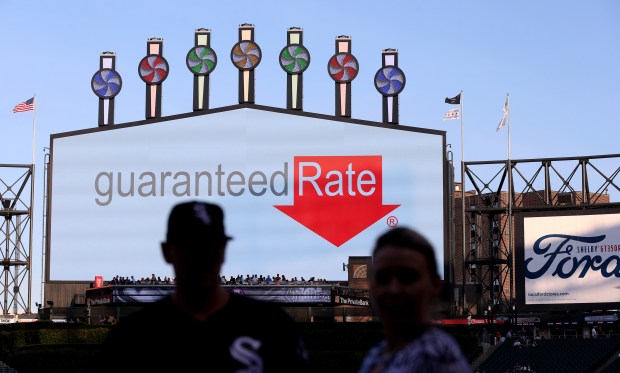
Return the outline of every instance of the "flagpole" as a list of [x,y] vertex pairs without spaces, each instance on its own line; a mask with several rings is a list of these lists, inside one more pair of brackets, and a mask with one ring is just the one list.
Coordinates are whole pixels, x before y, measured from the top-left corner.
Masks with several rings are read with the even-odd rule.
[[[513,201],[512,184],[512,172],[511,161],[510,138],[510,102],[509,93],[507,93],[508,112],[507,115],[507,126],[508,134],[507,155],[508,165],[507,163],[508,171],[508,236],[508,257],[512,259],[512,205]],[[512,302],[513,295],[512,292],[513,287],[512,282],[510,287],[511,290],[510,295],[510,302]],[[511,283],[512,280],[513,274],[511,273]]]
[[507,100],[508,106],[507,119],[506,117],[508,135],[507,138],[507,155],[508,187],[508,203],[507,203],[509,219],[508,223],[509,227],[509,252],[511,247],[511,235],[512,229],[511,225],[512,221],[511,217],[512,209],[512,178],[511,161],[510,138],[510,102],[509,95],[507,92]]
[[[466,252],[465,247],[466,243],[465,228],[465,192],[464,147],[464,125],[463,116],[464,118],[463,105],[464,100],[463,89],[460,92],[460,106],[461,128],[461,191],[462,213],[461,217],[462,243],[462,260],[464,261],[466,257],[465,254]],[[465,308],[465,283],[466,285],[465,266],[463,262],[462,275],[462,283],[461,306],[461,312],[463,312]]]
[[[31,220],[34,215],[34,195],[35,173],[35,150],[36,128],[36,92],[33,96],[33,117],[32,140],[32,167],[31,182],[32,184],[30,201],[31,199],[30,214]],[[28,294],[28,298],[27,311],[31,313],[31,303],[32,295],[29,287]],[[30,224],[30,242],[33,243],[33,224]],[[32,256],[32,243],[29,250],[29,266],[32,268],[31,260]],[[29,271],[28,284],[32,283],[32,271]],[[41,269],[43,275],[43,266]],[[42,304],[42,298],[41,301]]]

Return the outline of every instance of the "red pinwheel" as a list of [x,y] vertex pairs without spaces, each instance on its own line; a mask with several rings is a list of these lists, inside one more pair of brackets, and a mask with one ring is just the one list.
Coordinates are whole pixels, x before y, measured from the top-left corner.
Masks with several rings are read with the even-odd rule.
[[339,83],[346,83],[351,81],[357,76],[359,69],[359,65],[357,60],[352,54],[348,53],[338,53],[331,57],[328,63],[328,73],[332,79]]
[[165,58],[159,55],[153,55],[155,54],[146,56],[142,59],[139,65],[139,73],[140,77],[145,83],[150,84],[158,84],[164,81],[168,74],[169,69],[168,64]]

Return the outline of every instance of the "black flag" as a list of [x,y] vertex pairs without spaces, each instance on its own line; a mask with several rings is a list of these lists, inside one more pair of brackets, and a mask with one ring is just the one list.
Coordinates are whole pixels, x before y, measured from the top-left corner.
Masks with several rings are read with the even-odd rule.
[[445,98],[445,103],[450,104],[460,104],[461,96],[460,92],[458,95],[452,98]]

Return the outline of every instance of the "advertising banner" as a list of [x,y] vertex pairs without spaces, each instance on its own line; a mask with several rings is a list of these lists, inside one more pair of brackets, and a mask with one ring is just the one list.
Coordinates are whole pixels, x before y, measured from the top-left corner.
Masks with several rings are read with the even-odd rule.
[[[280,303],[285,304],[317,304],[332,305],[332,290],[331,286],[302,286],[278,286],[274,285],[264,286],[239,286],[223,285],[224,288],[238,295],[263,301]],[[146,286],[130,286],[122,285],[120,286],[108,286],[98,289],[88,289],[86,292],[86,301],[88,305],[127,304],[150,303],[154,302],[174,292],[174,285],[170,285],[160,286],[156,285]]]
[[103,285],[103,276],[95,276],[94,287],[97,288],[102,287]]
[[377,236],[391,227],[405,225],[420,229],[435,247],[441,276],[444,270],[446,192],[445,132],[311,114],[299,114],[284,110],[254,106],[234,106],[199,115],[193,113],[154,120],[51,135],[48,231],[48,281],[84,281],[96,273],[106,278],[120,276],[173,277],[172,268],[163,259],[160,246],[165,237],[168,212],[175,203],[201,199],[219,204],[224,208],[227,233],[235,238],[228,243],[222,275],[231,277],[254,275],[325,279],[331,281],[348,280],[342,266],[350,256],[368,256]]
[[522,239],[522,246],[517,243],[517,273],[521,291],[522,306],[560,306],[596,308],[596,304],[604,304],[611,305],[620,303],[620,288],[617,281],[620,276],[620,213],[606,210],[595,213],[580,212],[547,214],[543,216],[522,215],[517,221],[517,239]]

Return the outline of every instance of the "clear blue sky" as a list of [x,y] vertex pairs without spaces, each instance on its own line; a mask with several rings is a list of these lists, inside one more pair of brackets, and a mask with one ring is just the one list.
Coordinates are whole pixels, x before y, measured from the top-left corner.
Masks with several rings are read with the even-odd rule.
[[211,28],[212,47],[218,55],[218,66],[211,75],[211,108],[237,104],[237,73],[229,58],[231,48],[238,40],[238,26],[243,23],[255,24],[255,38],[264,56],[256,71],[256,104],[286,108],[286,76],[278,64],[277,55],[286,44],[286,29],[295,25],[304,29],[304,44],[311,53],[310,67],[304,74],[304,111],[334,115],[334,83],[327,74],[326,63],[334,53],[335,38],[342,34],[352,37],[352,51],[360,63],[360,74],[352,83],[352,117],[366,120],[381,121],[381,98],[373,84],[374,74],[381,65],[381,51],[386,48],[398,48],[400,68],[406,73],[407,84],[400,96],[400,124],[446,131],[457,165],[461,158],[461,122],[441,120],[450,107],[443,100],[464,91],[465,161],[503,160],[507,155],[507,129],[496,132],[507,92],[511,98],[511,158],[567,157],[619,153],[620,126],[616,98],[620,84],[620,2],[615,0],[483,1],[394,1],[385,3],[373,1],[336,2],[328,1],[294,2],[251,1],[223,2],[83,1],[50,2],[4,0],[0,2],[0,123],[2,138],[0,157],[1,164],[31,164],[33,112],[13,114],[13,107],[36,94],[35,190],[33,259],[33,303],[39,301],[44,147],[49,146],[50,134],[97,127],[98,99],[91,90],[90,79],[99,68],[99,55],[106,50],[117,53],[116,69],[123,78],[123,89],[116,99],[116,123],[144,120],[145,87],[136,70],[139,62],[146,54],[146,40],[151,37],[164,38],[164,54],[170,65],[170,75],[163,84],[163,116],[192,111],[192,76],[185,66],[185,55],[192,46],[195,28]]

